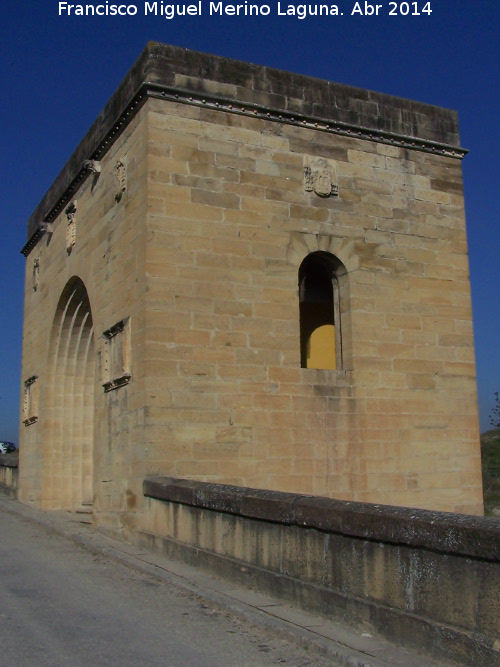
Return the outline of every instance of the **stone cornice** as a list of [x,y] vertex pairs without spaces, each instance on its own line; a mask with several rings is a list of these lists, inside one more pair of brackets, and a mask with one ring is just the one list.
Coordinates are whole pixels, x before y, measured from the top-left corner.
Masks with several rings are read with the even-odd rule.
[[[453,112],[385,95],[288,73],[159,44],[150,43],[101,113],[31,217],[28,224],[28,241],[21,251],[27,257],[46,231],[46,225],[57,217],[89,175],[95,172],[92,163],[99,162],[148,98],[160,99],[290,125],[461,159],[468,152],[458,145],[458,130]],[[405,130],[416,125],[418,130],[411,133],[386,129],[393,126]],[[456,143],[433,140],[432,136],[451,137]],[[285,89],[290,86],[290,96],[276,92],[278,85]],[[215,86],[230,93],[209,92],[215,81]],[[200,76],[200,62],[208,73]],[[402,117],[392,118],[396,110]],[[173,85],[180,79],[185,85]],[[343,103],[351,108],[341,108]]]
[[171,87],[160,86],[156,84],[145,83],[146,96],[219,110],[235,114],[327,132],[344,136],[348,136],[431,153],[461,159],[468,153],[467,149],[447,144],[381,130],[377,130],[359,125],[351,124],[340,121],[328,121],[323,118],[250,103],[241,103],[229,98],[212,95],[198,94],[188,91]]
[[30,253],[36,246],[39,240],[41,239],[45,232],[42,225],[37,228],[34,234],[29,238],[27,242],[20,251],[26,258]]

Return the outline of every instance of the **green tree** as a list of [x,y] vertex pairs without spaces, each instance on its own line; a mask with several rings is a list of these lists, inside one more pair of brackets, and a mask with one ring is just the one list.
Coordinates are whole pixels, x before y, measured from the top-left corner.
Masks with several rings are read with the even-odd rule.
[[496,402],[495,406],[492,410],[490,414],[490,421],[491,425],[495,428],[500,428],[500,396],[499,392],[495,392],[494,394]]

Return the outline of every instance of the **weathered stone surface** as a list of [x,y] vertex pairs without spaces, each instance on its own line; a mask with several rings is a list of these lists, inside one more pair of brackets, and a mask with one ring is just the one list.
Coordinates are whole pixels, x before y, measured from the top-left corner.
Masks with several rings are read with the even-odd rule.
[[[140,540],[168,554],[209,569],[225,577],[246,583],[320,613],[382,634],[398,643],[432,653],[439,658],[488,667],[500,660],[500,522],[494,519],[351,502],[273,492],[272,504],[266,503],[270,492],[170,478],[157,477],[144,479],[147,517],[140,533]],[[178,500],[179,490],[194,490],[184,506]]]
[[203,509],[234,514],[244,517],[347,535],[354,538],[367,539],[394,544],[401,544],[446,553],[453,553],[487,560],[500,561],[500,522],[495,519],[459,514],[347,501],[233,486],[160,476],[146,478],[143,483],[143,492],[145,496],[171,502],[189,505]]
[[12,497],[16,497],[18,486],[18,451],[3,455],[0,453],[0,491]]
[[0,454],[0,465],[5,467],[14,468],[18,467],[19,454],[17,450],[16,452],[12,452],[7,454]]
[[[142,480],[148,475],[165,475],[268,490],[251,497],[211,495],[214,510],[254,512],[263,520],[278,509],[292,518],[275,491],[475,514],[482,512],[481,474],[466,237],[456,116],[453,112],[335,84],[157,44],[149,44],[33,214],[28,225],[23,362],[24,383],[20,498],[49,508],[74,508],[93,503],[96,524],[130,535],[143,521]],[[341,351],[336,368],[303,368],[298,278],[305,259],[315,252],[335,273],[335,347]],[[293,510],[304,522],[325,520],[317,506],[301,498]],[[77,201],[76,232],[67,244],[68,214]],[[203,491],[178,487],[179,502]],[[376,513],[371,528],[379,531]]]
[[382,130],[396,135],[459,147],[458,122],[456,112],[416,102],[335,83],[289,73],[168,45],[150,42],[102,111],[30,219],[28,225],[28,238],[33,235],[63,192],[78,185],[85,176],[89,160],[98,160],[128,121],[146,99],[148,84],[174,89],[178,92],[212,94],[234,102],[241,101],[288,112],[294,112],[324,120],[349,124],[359,129]]

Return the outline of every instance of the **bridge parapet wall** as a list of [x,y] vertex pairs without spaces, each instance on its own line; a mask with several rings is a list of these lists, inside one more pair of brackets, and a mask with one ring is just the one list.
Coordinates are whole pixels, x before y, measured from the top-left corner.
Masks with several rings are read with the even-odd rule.
[[0,455],[0,491],[12,497],[17,497],[18,479],[18,454]]
[[483,665],[500,664],[500,522],[495,519],[346,501],[164,477],[150,477],[144,480],[145,514],[140,541],[165,553],[293,602],[302,607],[384,636],[390,640],[466,664]]

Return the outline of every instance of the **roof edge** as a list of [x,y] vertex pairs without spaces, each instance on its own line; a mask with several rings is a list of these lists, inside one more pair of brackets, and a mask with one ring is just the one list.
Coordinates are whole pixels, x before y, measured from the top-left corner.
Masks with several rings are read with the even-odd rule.
[[88,162],[101,159],[149,97],[220,110],[226,112],[319,130],[461,159],[468,152],[460,147],[456,112],[429,105],[345,85],[150,41],[118,87],[28,220],[28,240],[21,251],[26,257],[43,235],[44,227],[58,215],[90,173]]

